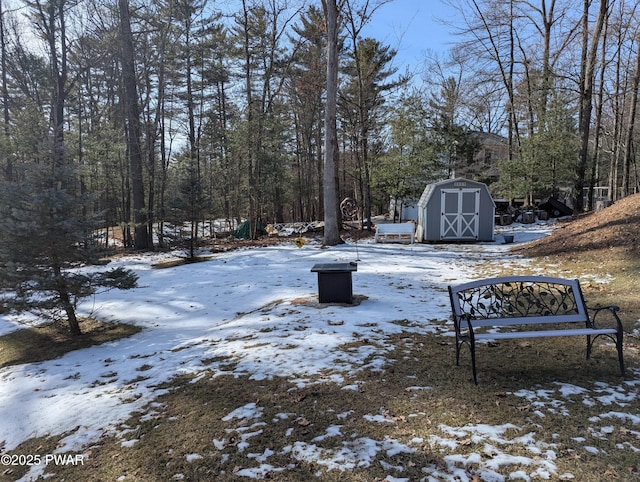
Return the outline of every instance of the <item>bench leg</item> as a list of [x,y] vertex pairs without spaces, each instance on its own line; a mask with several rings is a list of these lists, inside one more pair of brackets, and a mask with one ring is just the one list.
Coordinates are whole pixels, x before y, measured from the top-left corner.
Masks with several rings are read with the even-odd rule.
[[623,336],[622,332],[618,331],[616,335],[616,348],[617,348],[619,364],[620,368],[621,376],[624,377],[625,373],[625,369],[623,357]]
[[[625,373],[625,369],[623,355],[623,333],[619,331],[615,334],[615,338],[609,335],[604,335],[611,339],[615,342],[617,351],[619,364],[620,368],[620,374],[624,377]],[[591,355],[593,342],[595,338],[592,340],[591,336],[587,334],[587,354],[586,358],[589,359]]]
[[475,340],[472,333],[468,340],[462,339],[456,335],[456,366],[459,366],[460,355],[461,347],[464,343],[468,344],[470,350],[472,369],[474,383],[477,385],[477,374],[475,356]]
[[477,375],[476,365],[475,354],[475,343],[473,339],[472,339],[469,346],[470,346],[471,357],[472,369],[474,384],[478,386]]

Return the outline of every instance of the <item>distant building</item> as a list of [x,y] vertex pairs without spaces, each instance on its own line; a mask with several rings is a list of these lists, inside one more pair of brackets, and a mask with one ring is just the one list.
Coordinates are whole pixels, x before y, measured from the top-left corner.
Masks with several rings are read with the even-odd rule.
[[472,162],[466,165],[459,165],[456,170],[455,177],[464,177],[468,179],[473,179],[487,184],[491,184],[499,179],[499,170],[498,166],[500,161],[508,159],[509,152],[508,139],[497,134],[482,132],[471,133],[479,147],[473,158]]
[[[472,162],[466,164],[460,159],[451,179],[462,178],[475,181],[489,186],[499,180],[499,162],[508,159],[509,151],[507,138],[497,134],[482,132],[472,132],[473,139],[478,145],[478,149],[473,157]],[[401,203],[392,198],[390,202],[390,213],[396,214],[398,221],[416,221],[419,216],[418,200],[412,199],[404,199]],[[441,181],[448,180],[447,173],[443,171]]]

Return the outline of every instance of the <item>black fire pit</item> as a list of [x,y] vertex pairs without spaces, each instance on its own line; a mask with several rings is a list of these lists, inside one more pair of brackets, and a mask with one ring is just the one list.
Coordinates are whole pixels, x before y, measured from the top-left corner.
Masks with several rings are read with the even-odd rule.
[[329,263],[317,264],[312,267],[311,272],[318,272],[318,298],[320,303],[346,303],[353,304],[352,279],[352,272],[357,271],[357,263],[352,262],[348,263]]

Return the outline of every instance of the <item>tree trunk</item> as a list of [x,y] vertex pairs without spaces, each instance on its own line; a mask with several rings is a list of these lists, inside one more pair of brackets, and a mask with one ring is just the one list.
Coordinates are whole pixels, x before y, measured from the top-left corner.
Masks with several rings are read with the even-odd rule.
[[625,141],[625,150],[623,164],[623,168],[621,190],[621,198],[632,194],[630,179],[631,175],[631,166],[634,158],[633,147],[633,142],[637,109],[638,91],[640,84],[640,37],[637,42],[639,50],[637,52],[631,89],[629,107],[629,111],[627,121]]
[[337,24],[338,10],[336,0],[322,0],[327,29],[327,85],[325,114],[324,167],[323,179],[324,211],[324,245],[331,246],[339,245],[342,241],[339,234],[338,215],[338,203],[336,173],[336,165],[338,154],[338,150],[336,122],[338,76],[338,33]]
[[608,22],[605,26],[602,44],[601,55],[600,73],[599,76],[601,80],[597,97],[597,105],[595,122],[594,145],[594,153],[589,182],[589,189],[587,209],[589,212],[596,208],[594,201],[596,184],[600,182],[600,160],[601,144],[602,118],[604,99],[604,84],[606,61],[607,33]]
[[246,119],[247,125],[247,138],[249,143],[246,147],[246,161],[248,184],[247,194],[249,203],[249,212],[248,216],[249,224],[249,235],[251,239],[257,239],[258,212],[259,206],[258,196],[257,177],[258,167],[257,169],[259,147],[258,146],[261,142],[261,133],[259,128],[255,128],[254,121],[258,120],[254,114],[255,104],[254,106],[252,79],[252,58],[251,41],[249,29],[249,8],[246,1],[242,0],[243,44],[244,78],[247,109]]
[[127,128],[126,128],[128,152],[131,171],[131,176],[133,203],[133,212],[135,236],[135,248],[141,250],[151,249],[152,245],[150,234],[148,230],[147,217],[145,202],[143,170],[143,159],[141,145],[141,132],[134,58],[133,38],[131,28],[128,0],[118,0],[120,19],[120,32],[122,44],[122,66],[125,97]]
[[517,130],[517,124],[515,116],[514,89],[515,50],[515,40],[513,20],[514,20],[513,11],[513,2],[510,2],[509,31],[509,57],[508,74],[504,80],[508,95],[508,159],[510,163],[514,158],[514,137]]
[[578,126],[580,138],[579,156],[576,171],[576,180],[574,186],[574,211],[578,213],[582,212],[584,208],[583,191],[588,163],[588,149],[590,137],[590,130],[593,96],[593,87],[595,74],[596,54],[608,11],[609,0],[601,0],[598,16],[591,40],[591,47],[588,46],[589,40],[588,20],[590,0],[584,0],[583,21],[583,31],[582,54],[580,88],[580,102]]
[[[2,73],[2,90],[3,112],[3,134],[7,139],[9,136],[9,100],[7,76],[7,57],[4,22],[4,12],[2,8],[2,2],[0,2],[0,58]],[[11,155],[7,155],[5,159],[4,158],[5,163],[2,167],[4,171],[4,177],[7,182],[11,182],[13,179],[13,163]]]
[[58,266],[53,266],[54,274],[56,278],[57,289],[61,304],[66,313],[69,327],[71,333],[73,337],[81,335],[81,331],[74,306],[72,302],[68,288],[60,267]]
[[609,168],[608,201],[614,201],[618,200],[618,170],[620,158],[621,144],[621,134],[622,130],[621,123],[624,100],[624,93],[626,90],[626,82],[621,82],[623,64],[622,51],[621,47],[622,43],[622,32],[617,32],[615,72],[615,82],[614,80],[615,91],[613,94],[613,128],[612,143],[614,147],[610,160]]

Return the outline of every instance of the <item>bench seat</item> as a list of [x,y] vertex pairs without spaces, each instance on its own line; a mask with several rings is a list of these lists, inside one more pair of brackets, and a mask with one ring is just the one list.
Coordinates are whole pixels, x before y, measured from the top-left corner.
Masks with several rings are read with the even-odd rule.
[[[623,329],[617,306],[588,307],[584,301],[579,281],[539,276],[512,276],[485,279],[448,287],[456,338],[456,364],[459,365],[461,345],[467,344],[470,349],[474,384],[478,384],[475,357],[476,341],[503,340],[509,339],[570,336],[585,336],[587,343],[587,358],[590,357],[594,341],[601,336],[608,338],[614,342],[617,350],[621,375],[624,376],[623,346]],[[599,326],[605,314],[609,315],[607,325]],[[526,331],[515,327],[526,327]],[[555,325],[557,329],[548,329]]]
[[475,334],[475,340],[491,340],[506,339],[529,338],[549,337],[570,336],[590,336],[612,334],[617,334],[617,329],[606,329],[581,328],[583,329],[564,329],[537,331],[522,331],[510,332],[488,333]]
[[381,224],[377,224],[374,239],[375,243],[382,242],[407,242],[410,244],[414,244],[415,226],[413,223],[385,223]]

